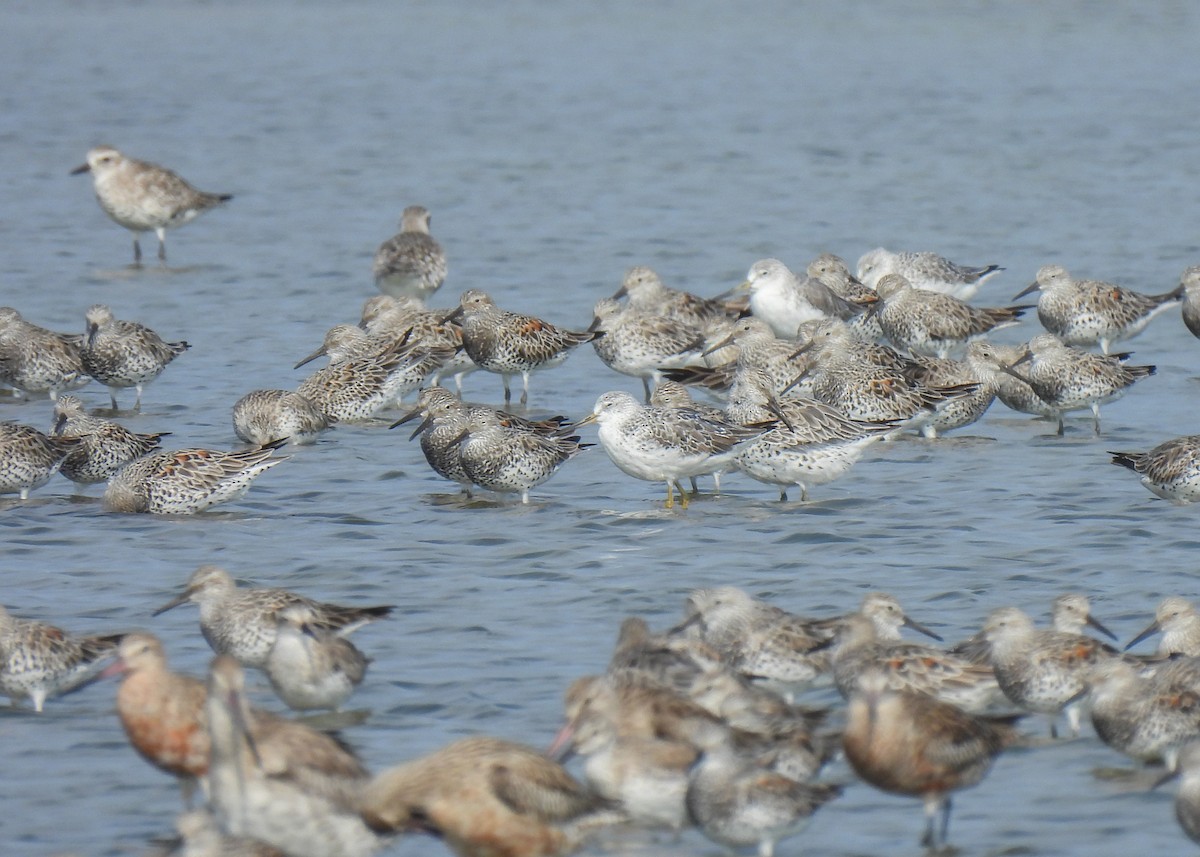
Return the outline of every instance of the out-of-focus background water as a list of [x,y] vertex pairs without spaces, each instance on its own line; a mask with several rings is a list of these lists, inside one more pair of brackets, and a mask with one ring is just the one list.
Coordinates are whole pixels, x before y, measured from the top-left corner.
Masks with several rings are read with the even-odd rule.
[[[508,307],[580,328],[633,264],[652,265],[670,285],[712,295],[739,283],[754,260],[775,255],[799,270],[822,250],[854,260],[871,247],[936,251],[963,263],[1005,265],[975,302],[1005,305],[1046,262],[1149,292],[1167,291],[1200,255],[1197,221],[1200,14],[1192,3],[831,3],[615,2],[79,3],[9,3],[0,33],[0,300],[45,327],[82,331],[84,308],[97,302],[194,346],[148,388],[135,430],[173,432],[172,445],[232,447],[231,405],[249,389],[296,386],[305,374],[288,368],[371,296],[370,259],[408,204],[427,205],[451,266],[439,306],[478,286]],[[603,669],[621,618],[641,613],[657,628],[675,622],[687,590],[735,583],[801,614],[850,610],[872,588],[895,592],[912,615],[952,640],[976,630],[990,608],[1016,603],[1044,619],[1054,595],[1087,592],[1097,615],[1126,639],[1145,626],[1162,595],[1195,596],[1196,512],[1155,499],[1104,450],[1141,449],[1198,429],[1196,366],[1200,347],[1172,312],[1127,346],[1160,371],[1105,411],[1100,439],[1084,418],[1070,420],[1066,437],[997,405],[981,423],[935,443],[912,439],[876,448],[842,482],[814,490],[814,502],[778,504],[776,489],[730,475],[724,496],[672,512],[661,510],[662,488],[623,475],[595,448],[534,492],[534,503],[460,504],[400,431],[343,425],[262,478],[244,500],[183,520],[109,515],[62,478],[1,509],[0,603],[78,632],[147,628],[163,636],[175,667],[201,674],[210,656],[190,607],[150,619],[199,563],[218,563],[242,578],[344,603],[396,603],[398,616],[355,637],[375,661],[353,704],[374,714],[347,734],[375,770],[476,732],[546,745],[559,723],[562,692],[575,676]],[[0,708],[0,853],[130,855],[169,830],[180,801],[172,782],[133,756],[113,715],[113,685],[103,684],[49,704],[43,716]],[[958,798],[950,837],[965,855],[1182,853],[1187,846],[1172,817],[1170,789],[1130,793],[1093,777],[1093,768],[1123,763],[1087,732],[1082,740],[1007,754],[983,784]],[[170,270],[128,271],[129,237],[96,207],[88,178],[67,175],[100,142],[172,167],[196,185],[236,199],[168,237]],[[854,784],[780,855],[918,854],[919,805]],[[560,369],[534,377],[532,410],[582,417],[606,389],[641,390],[582,350]],[[720,850],[694,834],[641,846],[646,854],[712,854]],[[49,427],[50,404],[0,404],[0,417]],[[468,398],[499,404],[500,379],[480,373],[467,379]],[[395,855],[442,854],[443,845],[416,838],[391,847]],[[107,406],[107,393],[95,384],[80,393],[90,407]],[[1003,334],[1015,342],[1036,332],[1036,320]]]

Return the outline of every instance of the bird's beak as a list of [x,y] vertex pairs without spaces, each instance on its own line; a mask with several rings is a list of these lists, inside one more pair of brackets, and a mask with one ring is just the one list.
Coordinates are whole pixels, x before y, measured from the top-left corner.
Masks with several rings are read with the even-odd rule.
[[85,163],[69,171],[71,175],[76,175],[91,171],[90,170],[90,164]]
[[1161,629],[1159,622],[1155,620],[1125,646],[1123,650],[1127,651],[1139,643],[1159,632]]
[[1035,281],[1013,297],[1013,301],[1040,289],[1040,285]]
[[323,356],[327,353],[325,347],[323,346],[298,362],[293,368],[297,369]]
[[942,642],[943,638],[925,626],[904,615],[902,625],[920,633],[937,641]]
[[1102,634],[1115,641],[1118,639],[1116,635],[1098,620],[1089,614],[1085,620],[1085,624],[1093,628]]
[[188,601],[191,594],[191,590],[184,590],[180,595],[163,605],[153,611],[152,616],[157,616]]

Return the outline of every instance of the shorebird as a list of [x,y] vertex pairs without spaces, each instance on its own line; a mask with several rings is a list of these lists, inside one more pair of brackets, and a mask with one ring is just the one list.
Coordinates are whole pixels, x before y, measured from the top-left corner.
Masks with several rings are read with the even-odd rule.
[[257,477],[270,468],[285,461],[287,457],[272,457],[275,449],[284,442],[278,441],[261,447],[231,452],[202,449],[187,449],[153,452],[128,462],[113,474],[104,493],[104,504],[109,510],[119,512],[146,512],[154,514],[192,514],[243,496]]
[[233,835],[250,837],[278,848],[291,857],[366,857],[381,848],[385,842],[365,825],[358,814],[359,795],[369,776],[361,762],[339,741],[306,725],[251,708],[245,696],[243,669],[233,657],[219,654],[210,665],[205,709],[212,746],[208,773],[209,803],[222,829]]
[[[1117,636],[1091,613],[1090,602],[1087,596],[1079,593],[1067,593],[1057,596],[1053,601],[1051,610],[1052,626],[1055,631],[1064,634],[1081,635],[1086,627],[1090,627],[1112,640],[1116,640]],[[989,664],[991,660],[991,647],[983,630],[951,648],[949,652],[965,657],[975,663]]]
[[456,439],[463,471],[473,484],[491,491],[520,494],[522,504],[528,504],[530,490],[546,481],[564,464],[592,444],[581,444],[579,436],[558,436],[518,427],[509,423],[494,412],[484,409],[475,409],[470,412]]
[[981,712],[989,709],[1002,695],[991,667],[976,664],[941,649],[881,637],[873,620],[863,614],[853,614],[841,619],[830,653],[835,684],[843,697],[850,698],[867,673],[881,673],[892,690],[923,693],[970,712]]
[[795,615],[754,597],[737,587],[725,586],[693,590],[686,598],[683,623],[676,628],[679,632],[693,627],[701,639],[721,653],[730,669],[757,684],[788,695],[804,689],[829,668],[827,647],[834,631],[819,621]]
[[708,331],[714,325],[728,318],[731,312],[727,304],[718,299],[701,297],[688,292],[667,287],[655,271],[645,266],[635,266],[625,274],[621,287],[612,295],[615,301],[627,296],[629,307],[638,313],[669,318],[686,326],[701,331]]
[[979,384],[928,387],[914,378],[911,361],[886,346],[862,342],[845,323],[835,319],[826,319],[805,328],[807,342],[796,352],[806,354],[811,362],[803,377],[804,393],[841,410],[850,418],[868,421],[901,421],[905,426],[919,430],[934,419],[938,409],[978,391]]
[[55,402],[54,421],[51,434],[57,437],[79,438],[79,444],[72,449],[62,463],[60,471],[66,478],[82,485],[104,482],[124,464],[158,448],[162,437],[167,436],[169,432],[146,434],[134,433],[118,423],[87,414],[81,401],[73,395],[62,395]]
[[319,626],[320,616],[319,611],[300,602],[279,609],[275,641],[265,661],[264,668],[273,689],[282,701],[294,710],[338,709],[361,683],[370,660],[340,633]]
[[861,778],[882,791],[923,798],[927,822],[921,844],[934,849],[946,845],[951,805],[950,793],[979,783],[988,772],[995,757],[1016,741],[1015,717],[993,718],[969,714],[957,707],[921,693],[893,690],[887,677],[874,669],[862,676],[849,700],[843,744],[847,760]]
[[674,506],[673,489],[679,491],[681,508],[687,509],[688,498],[679,480],[725,469],[732,463],[738,444],[761,434],[768,427],[740,427],[707,419],[693,411],[641,405],[631,394],[614,390],[599,397],[592,413],[575,424],[576,429],[593,422],[599,424],[599,440],[609,457],[618,468],[635,478],[666,483],[667,489],[666,508]]
[[1154,494],[1178,505],[1185,505],[1200,499],[1200,434],[1174,438],[1158,445],[1147,452],[1127,452],[1109,451],[1113,463],[1127,468],[1138,474],[1142,485]]
[[[844,299],[858,306],[869,306],[877,300],[874,290],[865,284],[851,272],[843,259],[831,253],[823,253],[810,262],[806,269],[807,276],[822,283]],[[885,336],[876,316],[868,312],[862,312],[847,321],[857,335],[868,341],[881,341]]]
[[299,445],[314,443],[319,434],[331,425],[331,419],[310,400],[298,393],[284,390],[255,390],[240,398],[234,405],[232,418],[235,434],[243,441],[259,446],[286,438],[290,444]]
[[724,671],[723,657],[716,650],[700,640],[668,632],[664,634],[653,634],[644,619],[632,615],[623,620],[619,630],[617,641],[606,672],[607,676],[621,682],[656,685],[687,694],[698,679],[712,671]]
[[140,236],[145,232],[154,231],[158,238],[158,259],[165,265],[165,231],[188,223],[198,215],[231,199],[233,195],[200,192],[174,172],[161,166],[127,157],[116,149],[108,146],[99,146],[88,151],[86,163],[73,170],[71,174],[92,173],[95,193],[100,206],[109,217],[133,234],[134,266],[141,266]]
[[118,675],[122,676],[116,699],[117,713],[130,744],[141,757],[155,767],[175,777],[179,781],[185,804],[190,806],[198,780],[207,774],[210,752],[210,744],[205,711],[206,692],[204,680],[169,671],[161,640],[144,632],[124,635],[117,648],[117,659],[100,674],[104,677]]
[[839,295],[819,280],[799,278],[777,259],[765,259],[754,263],[749,270],[746,281],[739,286],[738,290],[749,290],[751,313],[766,322],[780,338],[794,339],[800,325],[808,321],[831,317],[846,320],[861,312],[862,308]]
[[[294,368],[298,368],[322,356],[328,356],[330,364],[327,369],[326,384],[335,386],[340,376],[336,370],[342,366],[351,366],[354,373],[365,380],[373,379],[377,370],[382,367],[386,373],[378,382],[378,391],[372,389],[382,406],[402,401],[404,395],[414,390],[453,357],[457,346],[438,341],[419,341],[413,338],[414,330],[410,327],[397,338],[389,334],[370,335],[354,325],[340,324],[329,329],[318,349],[295,364]],[[302,384],[299,392],[311,396],[306,390],[320,374]]]
[[1036,630],[1028,615],[1014,606],[993,610],[984,625],[984,635],[991,648],[991,663],[1001,690],[1008,699],[1026,711],[1049,715],[1051,736],[1057,738],[1056,717],[1061,712],[1066,712],[1072,736],[1079,736],[1081,712],[1078,704],[1086,693],[1088,672],[1096,665],[1117,655],[1116,651],[1091,637],[1048,629]]
[[691,774],[687,797],[689,813],[703,833],[712,840],[731,847],[757,846],[758,857],[772,857],[777,841],[802,831],[816,810],[842,793],[842,787],[833,784],[801,783],[767,770],[755,762],[742,756],[726,741],[719,741],[705,748]]
[[449,356],[431,373],[432,384],[439,384],[441,378],[450,375],[454,378],[457,391],[461,395],[463,377],[479,369],[462,347],[462,331],[460,326],[444,320],[451,310],[428,310],[421,299],[413,297],[392,297],[388,295],[376,295],[364,303],[359,326],[372,337],[394,341],[407,337],[408,343],[417,348],[425,348]]
[[296,392],[311,402],[331,421],[368,420],[384,408],[394,404],[406,389],[414,389],[431,370],[424,353],[411,351],[400,341],[376,353],[368,352],[350,356],[316,371],[299,385]]
[[263,668],[276,640],[280,613],[288,607],[299,606],[309,611],[307,623],[316,628],[335,631],[345,636],[369,622],[386,617],[395,609],[392,605],[365,607],[350,607],[320,602],[283,588],[240,588],[228,572],[214,565],[201,565],[190,576],[183,590],[176,597],[154,610],[155,616],[188,602],[198,604],[201,633],[215,653],[231,655],[246,667]]
[[1180,781],[1175,801],[1175,811],[1177,820],[1184,833],[1195,842],[1200,844],[1200,741],[1192,741],[1183,748],[1178,761],[1178,774]]
[[0,307],[0,383],[6,384],[26,395],[47,395],[53,400],[63,391],[78,388],[88,383],[89,379],[82,365],[81,346],[82,336],[56,333],[26,321],[17,310],[10,307]]
[[1090,280],[1075,280],[1061,265],[1045,265],[1038,270],[1035,281],[1017,295],[1015,299],[1035,291],[1041,291],[1037,305],[1039,318],[1046,330],[1056,335],[1067,345],[1089,346],[1099,344],[1103,353],[1108,354],[1113,343],[1131,338],[1141,333],[1156,315],[1180,303],[1186,289],[1181,285],[1167,294],[1147,295],[1106,282]]
[[623,734],[619,721],[590,712],[568,723],[569,737],[557,739],[549,754],[558,762],[575,753],[584,759],[584,775],[591,789],[600,797],[616,803],[628,814],[630,821],[640,826],[664,827],[678,831],[689,822],[685,804],[690,770],[700,752],[686,741],[635,734]]
[[994,389],[996,397],[1006,406],[1013,410],[1038,416],[1057,418],[1057,410],[1041,398],[1023,378],[1010,371],[1010,367],[1023,357],[1029,345],[1007,345],[981,340],[970,342],[966,350],[965,361],[971,372],[983,386]]
[[652,383],[661,380],[661,369],[682,367],[699,359],[705,342],[702,331],[674,318],[640,312],[633,308],[622,307],[615,299],[605,298],[595,304],[593,321],[588,330],[604,334],[591,342],[597,355],[605,365],[619,373],[641,379],[648,399]]
[[440,288],[447,274],[446,256],[440,245],[429,233],[431,214],[424,206],[415,205],[405,208],[402,214],[399,233],[381,244],[374,257],[373,274],[376,286],[382,293],[396,297],[409,296],[426,299]]
[[1097,435],[1100,429],[1100,405],[1120,398],[1134,383],[1157,373],[1153,365],[1127,366],[1118,355],[1100,355],[1067,345],[1053,333],[1043,333],[1030,340],[1024,354],[1005,371],[1028,384],[1052,411],[1058,422],[1057,434],[1064,434],[1064,415],[1072,410],[1091,409],[1093,416],[1093,428]]
[[971,341],[1003,328],[1015,325],[1029,306],[979,308],[946,294],[916,288],[900,274],[887,274],[879,279],[875,289],[879,300],[869,309],[878,319],[882,332],[893,344],[914,354],[921,354],[945,358]]
[[571,777],[564,768],[530,747],[497,738],[475,737],[460,740],[430,754],[380,773],[364,790],[360,806],[365,821],[375,832],[426,832],[438,837],[459,857],[555,857],[574,851],[591,831],[627,819],[623,812],[607,808]]
[[1126,651],[1152,635],[1161,633],[1162,637],[1157,650],[1160,656],[1168,657],[1176,655],[1191,657],[1200,657],[1200,616],[1190,602],[1179,596],[1169,596],[1161,601],[1156,610],[1154,621],[1125,646]]
[[84,368],[88,374],[109,388],[113,411],[117,410],[117,389],[134,387],[136,391],[134,411],[140,410],[143,387],[161,374],[168,364],[190,347],[186,341],[166,342],[155,332],[140,323],[116,319],[108,306],[97,304],[90,307],[85,314],[86,328],[81,355]]
[[787,488],[799,486],[802,501],[807,501],[809,486],[826,484],[844,476],[861,457],[868,446],[897,430],[897,423],[853,420],[839,410],[814,399],[787,398],[775,399],[769,375],[761,370],[738,371],[731,389],[727,411],[730,419],[744,425],[760,424],[778,419],[777,424],[754,440],[741,446],[734,457],[739,469],[756,480],[779,486],[780,502],[787,501]]
[[1005,269],[997,265],[975,266],[962,266],[932,252],[892,252],[880,247],[865,253],[857,262],[857,277],[868,287],[874,288],[881,277],[890,274],[900,274],[910,281],[915,288],[948,294],[963,300],[970,300],[986,280]]
[[1200,338],[1200,264],[1186,268],[1181,277],[1180,287],[1183,291],[1182,317],[1188,330],[1195,336]]
[[80,446],[82,442],[78,437],[50,437],[30,426],[5,422],[0,424],[0,494],[17,493],[22,501],[28,499],[30,491],[47,483],[61,467],[67,456]]
[[546,369],[560,365],[573,349],[600,336],[598,331],[577,332],[558,328],[541,319],[500,309],[488,294],[478,289],[471,289],[462,294],[459,307],[444,320],[462,319],[463,347],[474,362],[481,368],[503,376],[506,405],[511,399],[510,378],[519,373],[523,380],[522,406],[528,402],[529,378],[531,371]]
[[1180,747],[1191,740],[1200,739],[1200,661],[1194,658],[1182,658],[1155,665],[1152,672],[1143,673],[1131,663],[1118,657],[1099,662],[1088,674],[1089,706],[1093,726],[1103,742],[1114,749],[1141,762],[1163,761],[1169,770],[1175,769]]
[[920,427],[922,435],[931,439],[948,431],[970,425],[981,419],[996,398],[1000,383],[997,379],[1002,376],[1015,383],[1020,383],[996,369],[979,371],[970,358],[972,347],[986,344],[974,340],[967,347],[967,360],[957,360],[917,355],[912,356],[911,377],[928,388],[949,388],[977,385],[975,392],[955,398],[936,409],[933,416]]
[[62,695],[81,687],[97,677],[104,663],[114,655],[120,635],[91,636],[75,637],[55,626],[40,621],[16,618],[0,605],[0,693],[7,695],[15,703],[22,698],[31,700],[36,712],[42,712],[46,699]]

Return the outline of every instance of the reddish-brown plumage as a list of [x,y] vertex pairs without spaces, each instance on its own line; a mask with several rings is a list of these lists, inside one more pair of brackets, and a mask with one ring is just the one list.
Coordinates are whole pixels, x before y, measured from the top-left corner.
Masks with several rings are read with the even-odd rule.
[[130,634],[124,638],[118,649],[120,660],[112,671],[125,674],[117,695],[117,711],[130,743],[141,756],[156,767],[181,779],[186,793],[190,792],[191,780],[207,773],[210,745],[204,710],[206,694],[204,683],[199,679],[169,671],[161,643],[150,634]]

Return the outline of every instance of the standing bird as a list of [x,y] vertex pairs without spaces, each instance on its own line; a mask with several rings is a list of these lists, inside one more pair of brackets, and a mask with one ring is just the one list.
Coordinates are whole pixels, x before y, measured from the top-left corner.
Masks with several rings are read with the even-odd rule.
[[1000,308],[978,308],[949,295],[914,288],[908,280],[897,274],[889,274],[879,279],[876,289],[879,300],[872,308],[886,337],[895,345],[912,353],[946,358],[952,350],[961,349],[969,342],[993,331],[1014,325],[1029,306],[1019,306]]
[[81,387],[90,381],[82,365],[80,342],[83,338],[76,334],[60,334],[35,325],[25,320],[18,311],[10,307],[0,307],[0,382],[11,386],[23,394],[47,394],[54,400],[62,391]]
[[746,281],[739,286],[737,290],[750,290],[750,313],[766,322],[780,338],[796,338],[798,327],[805,322],[833,317],[846,321],[861,312],[862,308],[841,296],[819,280],[808,278],[800,279],[778,259],[764,259],[754,263],[749,270]]
[[615,299],[605,298],[595,304],[593,321],[588,330],[603,332],[603,336],[593,340],[592,345],[601,361],[616,372],[642,379],[648,401],[651,389],[651,381],[659,382],[662,368],[679,368],[699,359],[705,344],[703,333],[698,329],[671,317],[640,312],[634,307],[622,307]]
[[1184,296],[1186,288],[1182,285],[1167,293],[1156,295],[1146,295],[1107,282],[1073,279],[1064,267],[1057,265],[1045,265],[1038,270],[1035,281],[1018,294],[1016,299],[1037,290],[1041,292],[1037,305],[1039,318],[1044,327],[1068,345],[1089,346],[1099,344],[1103,353],[1108,354],[1113,343],[1134,337],[1142,331],[1156,315],[1178,304]]
[[1109,451],[1113,463],[1127,468],[1138,474],[1142,485],[1157,496],[1167,499],[1178,505],[1185,505],[1200,499],[1200,434],[1174,438],[1158,445],[1147,452],[1127,452]]
[[1067,345],[1053,333],[1042,333],[1030,340],[1024,354],[1004,371],[1029,385],[1057,419],[1057,434],[1064,435],[1064,415],[1070,411],[1088,408],[1092,411],[1094,433],[1100,434],[1100,405],[1117,400],[1135,383],[1156,373],[1154,365],[1129,366],[1124,363],[1120,355],[1097,354]]
[[931,849],[946,845],[952,792],[978,784],[988,772],[996,756],[1016,741],[1015,717],[994,718],[974,715],[922,693],[890,690],[885,677],[876,671],[864,675],[849,700],[848,719],[842,739],[846,757],[858,775],[882,791],[920,797],[924,801],[927,823],[921,843]]
[[0,692],[15,702],[26,697],[32,701],[35,711],[42,712],[46,698],[63,695],[84,685],[97,677],[104,662],[115,654],[120,635],[75,637],[52,625],[40,621],[14,618],[4,607],[0,605]]
[[381,244],[374,257],[373,273],[376,286],[383,294],[399,297],[409,296],[426,300],[441,287],[447,273],[446,255],[440,245],[430,234],[430,212],[420,205],[406,207],[402,214],[399,233]]
[[621,286],[613,296],[613,300],[628,297],[628,306],[637,313],[665,317],[692,328],[706,332],[714,325],[730,317],[730,307],[719,299],[701,297],[686,291],[668,288],[654,270],[645,266],[635,266],[626,273]]
[[79,438],[79,444],[72,449],[62,463],[61,474],[82,486],[107,481],[123,464],[159,448],[161,438],[171,433],[137,434],[115,422],[87,414],[81,401],[74,396],[63,395],[55,403],[55,418],[51,434],[57,437]]
[[265,670],[272,687],[281,700],[294,710],[337,709],[353,692],[363,679],[370,660],[347,639],[333,631],[318,625],[318,611],[298,602],[279,611],[276,637],[265,664]]
[[60,468],[68,455],[80,446],[81,440],[76,437],[51,437],[30,426],[5,422],[0,424],[0,494],[17,493],[22,501],[28,499],[30,491],[47,483]]
[[364,824],[357,811],[360,792],[369,774],[358,758],[334,738],[305,725],[252,708],[245,697],[245,677],[241,666],[229,655],[217,655],[210,668],[205,709],[212,747],[208,774],[209,803],[221,827],[231,835],[251,837],[276,847],[292,857],[368,857],[385,843]]
[[161,640],[143,632],[125,635],[117,648],[118,659],[103,671],[103,677],[118,675],[122,677],[116,700],[118,716],[130,743],[138,754],[153,766],[179,779],[185,803],[189,807],[198,781],[208,770],[210,745],[205,712],[206,690],[202,679],[169,671]]
[[1088,675],[1091,719],[1097,734],[1106,745],[1143,763],[1163,759],[1168,769],[1175,769],[1181,745],[1200,736],[1200,661],[1194,658],[1182,658],[1158,664],[1144,674],[1127,659],[1111,658],[1095,666]]
[[383,833],[425,832],[438,837],[459,857],[556,857],[575,851],[591,831],[626,819],[623,813],[610,809],[574,780],[563,767],[532,748],[498,738],[472,737],[455,742],[435,752],[382,772],[364,789],[360,806],[362,815],[370,829]]
[[509,424],[493,412],[475,408],[471,413],[457,439],[460,444],[460,461],[467,476],[474,484],[486,489],[503,493],[519,493],[523,504],[528,504],[530,490],[546,481],[566,462],[592,444],[581,444],[579,436],[561,437],[522,428]]
[[781,839],[799,832],[806,825],[816,810],[842,793],[841,786],[818,783],[801,783],[765,769],[758,763],[739,754],[727,740],[715,740],[705,747],[691,774],[686,800],[689,813],[705,835],[714,841],[732,847],[757,846],[758,857],[772,857],[776,843]]
[[1004,268],[994,264],[983,266],[966,266],[960,265],[932,252],[892,252],[880,247],[865,253],[857,262],[857,273],[859,280],[869,287],[874,288],[880,279],[887,274],[899,274],[909,280],[915,288],[947,294],[963,300],[968,300],[973,297],[984,282]]
[[679,480],[713,473],[731,466],[739,443],[761,434],[770,426],[743,427],[707,419],[695,411],[642,405],[631,395],[622,391],[604,393],[597,401],[593,412],[575,425],[576,429],[593,422],[599,424],[599,440],[608,456],[619,469],[635,478],[665,483],[667,487],[666,508],[674,506],[673,489],[678,491],[682,508],[687,509],[689,500]]
[[228,572],[214,565],[201,565],[192,573],[180,594],[154,611],[155,616],[188,602],[198,604],[201,633],[215,653],[231,655],[246,667],[264,668],[277,636],[279,616],[287,607],[302,607],[309,613],[308,624],[317,628],[336,631],[345,636],[366,623],[388,616],[394,608],[390,605],[367,607],[349,607],[320,602],[283,588],[240,588]]
[[137,390],[134,411],[140,410],[143,387],[158,376],[170,362],[190,347],[186,341],[166,342],[154,331],[140,323],[116,319],[108,306],[97,304],[90,307],[85,314],[86,325],[84,342],[81,354],[83,365],[88,374],[108,387],[113,410],[117,410],[116,390],[133,386]]
[[1087,690],[1088,673],[1096,665],[1117,656],[1116,651],[1089,636],[1046,629],[1036,630],[1030,617],[1018,608],[1008,607],[994,610],[985,621],[984,635],[991,648],[991,663],[1001,690],[1011,701],[1025,710],[1049,715],[1051,736],[1057,737],[1055,718],[1059,712],[1066,711],[1072,736],[1079,736],[1081,713],[1078,703]]
[[141,265],[141,250],[139,240],[142,233],[153,230],[159,239],[158,258],[165,265],[165,231],[189,222],[200,214],[232,198],[231,194],[218,194],[199,191],[171,170],[154,164],[126,157],[116,149],[108,146],[99,146],[88,151],[86,163],[72,170],[72,174],[92,172],[95,193],[100,206],[108,216],[133,234],[134,266]]
[[243,497],[257,477],[270,468],[287,460],[287,456],[275,458],[272,454],[282,441],[262,447],[229,452],[204,449],[187,449],[153,452],[124,464],[110,479],[103,498],[106,508],[116,512],[146,512],[154,514],[190,514],[202,511],[214,505]]
[[490,296],[481,290],[473,289],[463,292],[459,307],[444,320],[451,321],[462,316],[463,348],[480,368],[503,376],[506,404],[511,401],[510,378],[519,373],[523,379],[522,406],[528,402],[529,376],[532,371],[555,367],[564,362],[571,350],[602,335],[596,331],[577,332],[558,328],[538,318],[519,314],[498,308]]

